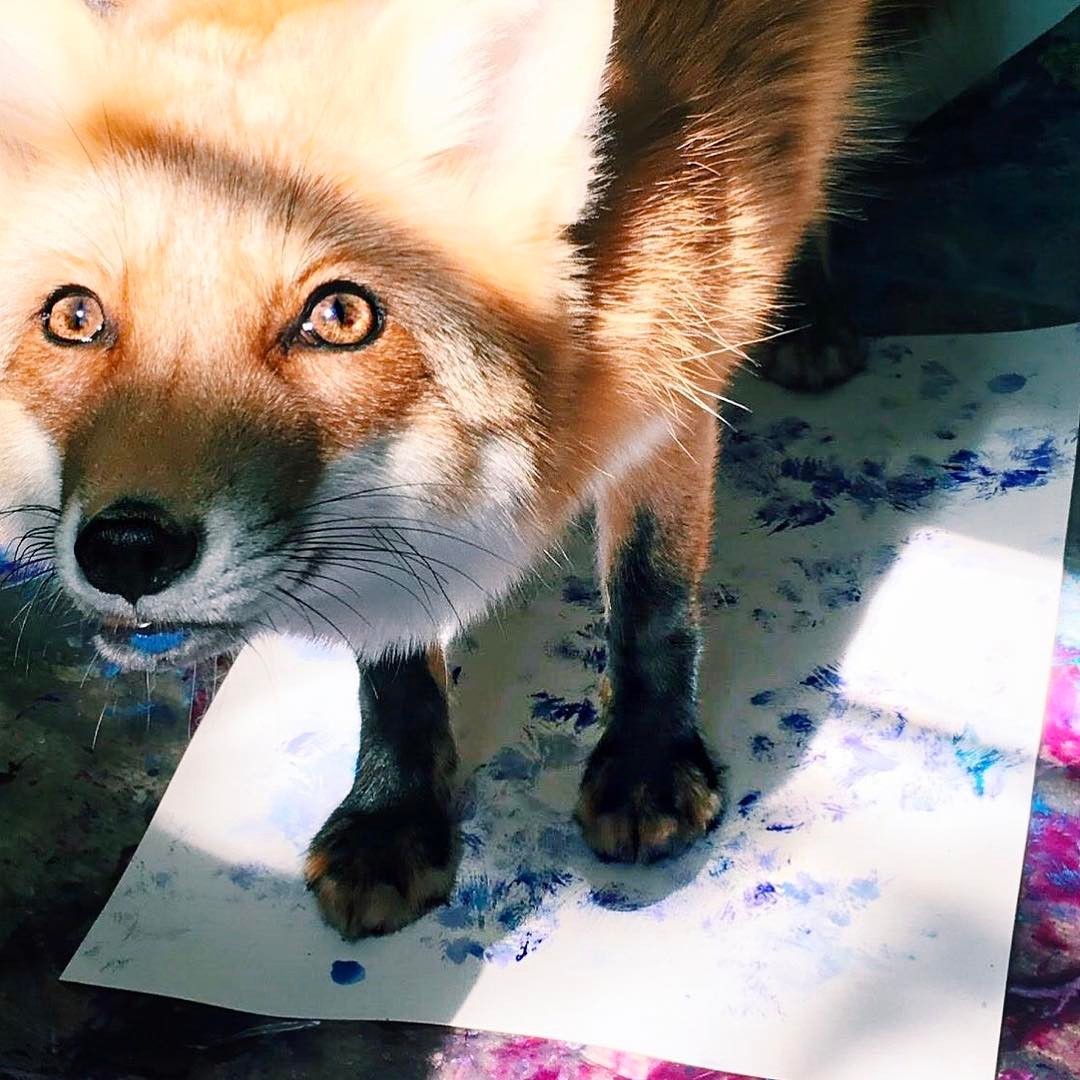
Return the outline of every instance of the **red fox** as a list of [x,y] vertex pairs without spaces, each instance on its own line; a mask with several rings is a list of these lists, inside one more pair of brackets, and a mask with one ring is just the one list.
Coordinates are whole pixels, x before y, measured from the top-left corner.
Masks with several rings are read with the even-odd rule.
[[94,15],[78,0],[10,0],[0,26],[0,435],[9,507],[59,590],[94,627],[100,654],[127,669],[184,664],[268,629],[346,641],[361,664],[363,727],[354,788],[312,841],[304,872],[327,920],[349,938],[399,928],[447,896],[458,857],[451,798],[455,760],[440,647],[526,573],[582,508],[595,505],[609,649],[605,731],[586,769],[575,816],[601,859],[651,861],[676,853],[715,825],[723,805],[720,776],[697,731],[698,585],[708,558],[718,415],[746,349],[763,336],[801,238],[822,221],[831,166],[852,128],[870,0],[142,0]]

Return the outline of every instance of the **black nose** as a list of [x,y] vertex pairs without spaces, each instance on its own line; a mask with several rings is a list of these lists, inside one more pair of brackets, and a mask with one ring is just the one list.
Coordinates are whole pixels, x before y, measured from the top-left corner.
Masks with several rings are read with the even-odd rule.
[[143,596],[160,592],[176,581],[197,559],[201,536],[197,529],[180,523],[158,507],[150,504],[125,501],[117,503],[98,514],[82,527],[74,546],[75,558],[87,581],[100,591],[121,596],[134,604]]

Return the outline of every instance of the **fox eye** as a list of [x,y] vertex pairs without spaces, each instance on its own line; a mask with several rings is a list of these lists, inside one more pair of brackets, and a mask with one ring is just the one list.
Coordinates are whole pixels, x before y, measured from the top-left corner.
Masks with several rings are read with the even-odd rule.
[[55,343],[63,345],[83,345],[93,343],[100,337],[106,326],[106,320],[102,304],[95,294],[80,286],[70,285],[61,288],[52,294],[43,307],[41,315],[45,336]]
[[334,281],[321,286],[308,298],[300,323],[298,336],[303,343],[315,347],[345,350],[355,350],[370,344],[381,332],[384,319],[382,309],[373,294],[364,287],[347,281]]

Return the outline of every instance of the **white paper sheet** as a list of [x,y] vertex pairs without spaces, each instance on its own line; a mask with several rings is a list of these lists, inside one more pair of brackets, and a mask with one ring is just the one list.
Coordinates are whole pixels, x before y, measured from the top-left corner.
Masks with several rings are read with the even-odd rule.
[[1080,396],[1080,332],[1069,327],[1015,335],[894,340],[876,346],[869,372],[827,397],[801,397],[749,380],[737,390],[755,409],[723,449],[715,561],[706,593],[707,650],[702,679],[707,732],[728,769],[729,811],[716,835],[670,865],[620,870],[594,860],[569,819],[582,762],[598,736],[595,690],[603,655],[598,601],[583,540],[573,543],[574,573],[551,570],[528,604],[503,611],[458,650],[457,724],[466,767],[465,857],[452,903],[392,937],[347,945],[321,923],[297,876],[305,842],[348,788],[358,733],[353,664],[298,643],[267,640],[242,655],[194,739],[135,857],[63,977],[286,1016],[423,1020],[587,1042],[750,1075],[797,1080],[890,1080],[914,1076],[982,1080],[992,1074],[1054,624]]

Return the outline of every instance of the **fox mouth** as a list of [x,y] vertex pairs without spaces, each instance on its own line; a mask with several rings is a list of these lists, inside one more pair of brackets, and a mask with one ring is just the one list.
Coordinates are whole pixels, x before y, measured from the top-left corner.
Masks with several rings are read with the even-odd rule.
[[235,650],[243,635],[242,629],[236,626],[180,623],[128,623],[107,619],[99,627],[93,638],[93,645],[106,662],[128,671],[139,670],[152,671],[160,668],[181,667],[206,658]]

